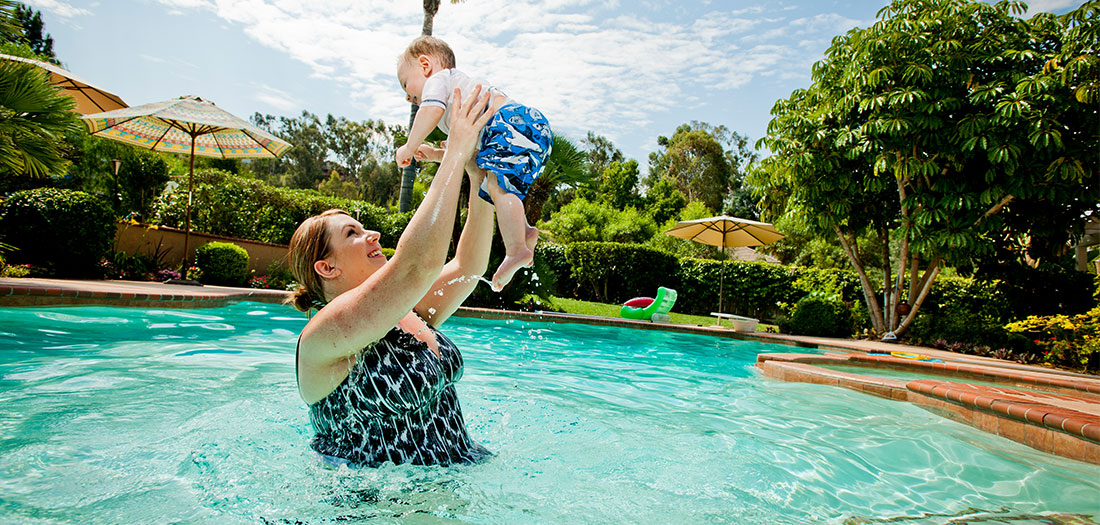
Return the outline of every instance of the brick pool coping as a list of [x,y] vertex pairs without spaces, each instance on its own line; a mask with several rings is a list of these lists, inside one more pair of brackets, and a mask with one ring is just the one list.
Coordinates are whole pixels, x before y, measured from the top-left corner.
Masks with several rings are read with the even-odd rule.
[[[835,363],[855,363],[895,368],[916,366],[944,376],[974,375],[983,380],[1018,382],[1055,390],[1059,393],[1038,393],[948,381],[931,380],[903,381],[830,370],[808,362],[824,358],[815,354],[783,353],[759,354],[757,364],[764,374],[775,379],[840,386],[890,399],[910,402],[941,415],[1005,437],[1043,451],[1100,465],[1100,378],[977,356],[962,355],[930,348],[878,342],[755,332],[746,334],[723,326],[686,325],[548,312],[522,312],[463,307],[454,315],[486,319],[518,319],[531,321],[612,326],[708,335],[837,352],[825,355]],[[285,291],[211,286],[196,286],[150,282],[0,278],[0,306],[22,307],[99,305],[104,306],[170,308],[198,308],[219,307],[242,301],[282,303],[290,296]],[[946,361],[935,363],[864,354],[872,352],[890,353],[898,351],[916,353]]]
[[[771,353],[758,355],[756,365],[766,375],[779,380],[839,386],[889,399],[909,402],[945,417],[1012,440],[1042,451],[1093,464],[1100,464],[1100,379],[1096,378],[950,362],[938,363],[886,356],[830,353],[824,354]],[[829,369],[819,365],[852,365],[871,368],[901,369],[941,376],[945,379],[922,379],[907,381]],[[1003,387],[965,383],[966,378],[987,382],[1004,383]]]

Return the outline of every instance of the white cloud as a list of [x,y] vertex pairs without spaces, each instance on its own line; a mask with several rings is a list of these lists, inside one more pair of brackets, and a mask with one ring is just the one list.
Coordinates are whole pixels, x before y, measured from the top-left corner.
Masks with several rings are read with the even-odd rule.
[[[709,98],[728,94],[759,76],[789,77],[796,71],[804,75],[832,36],[858,24],[856,20],[831,14],[789,19],[783,7],[728,10],[710,3],[706,12],[690,13],[684,4],[661,5],[659,9],[677,16],[649,15],[643,4],[630,9],[631,16],[612,11],[599,0],[477,0],[454,5],[444,1],[435,20],[435,34],[455,48],[459,67],[504,89],[510,96],[544,110],[556,128],[576,138],[593,129],[610,136],[651,124],[654,114],[702,105],[698,88]],[[174,8],[209,10],[259,43],[307,65],[315,75],[347,87],[349,103],[375,118],[402,123],[407,121],[408,109],[395,78],[395,58],[409,41],[419,34],[423,14],[419,2],[393,2],[381,0],[158,0]],[[267,89],[256,97],[278,109],[295,102],[292,98]]]
[[24,2],[32,7],[66,19],[70,19],[76,17],[91,14],[87,9],[75,7],[68,3],[62,0],[33,0]]
[[1028,15],[1032,15],[1041,12],[1060,12],[1083,5],[1084,0],[1032,0],[1028,2]]
[[282,111],[287,112],[301,108],[301,101],[296,99],[286,92],[265,84],[254,86],[260,90],[255,96],[256,100]]

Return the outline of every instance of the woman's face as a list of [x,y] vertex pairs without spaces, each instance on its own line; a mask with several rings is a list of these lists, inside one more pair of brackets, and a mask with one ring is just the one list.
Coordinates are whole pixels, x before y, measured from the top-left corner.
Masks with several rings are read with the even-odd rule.
[[350,216],[341,214],[331,217],[327,222],[326,233],[329,239],[329,253],[324,260],[341,272],[339,276],[347,279],[349,286],[354,287],[364,281],[385,264],[387,259],[381,251],[380,234],[375,231],[365,230],[359,222]]

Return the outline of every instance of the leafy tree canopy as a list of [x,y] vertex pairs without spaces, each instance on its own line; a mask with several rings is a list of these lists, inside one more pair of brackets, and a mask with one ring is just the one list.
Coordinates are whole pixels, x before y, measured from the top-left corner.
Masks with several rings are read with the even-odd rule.
[[[835,38],[824,59],[813,66],[813,84],[776,103],[764,143],[775,153],[749,178],[770,217],[784,215],[818,234],[835,234],[860,275],[873,323],[878,332],[907,329],[943,263],[957,264],[994,253],[996,244],[1025,237],[1047,241],[1028,244],[1031,250],[1060,246],[1081,231],[1083,214],[1098,211],[1100,196],[1096,173],[1098,138],[1097,106],[1079,101],[1080,85],[1073,85],[1091,72],[1082,64],[1070,74],[1051,65],[1070,63],[1064,58],[1097,46],[1073,40],[1077,19],[1095,25],[1097,7],[1095,1],[1062,18],[1043,12],[1026,21],[1015,16],[1025,11],[1022,3],[1003,1],[992,4],[974,0],[896,0],[879,12],[879,22]],[[867,231],[875,231],[888,258],[891,235],[900,237],[897,279],[892,280],[888,264],[882,278],[890,300],[881,305],[863,267],[864,256],[855,240]],[[902,301],[914,306],[903,319],[895,306]]]

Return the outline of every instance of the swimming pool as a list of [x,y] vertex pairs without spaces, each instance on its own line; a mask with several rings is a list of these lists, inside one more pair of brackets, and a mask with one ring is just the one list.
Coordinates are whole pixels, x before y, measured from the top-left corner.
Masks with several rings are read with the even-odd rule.
[[216,310],[151,310],[95,307],[0,309],[0,523],[103,522],[331,523],[339,521],[516,523],[669,523],[944,522],[955,518],[1051,521],[1059,514],[1100,515],[1100,467],[1049,455],[940,417],[918,407],[832,387],[769,380],[752,367],[757,353],[784,348],[754,342],[619,328],[454,318],[445,329],[463,351],[467,366],[458,390],[471,436],[498,454],[483,464],[453,468],[398,466],[359,470],[329,470],[312,459],[306,443],[311,433],[306,408],[297,395],[293,370],[294,342],[306,319],[287,307],[241,303]]

